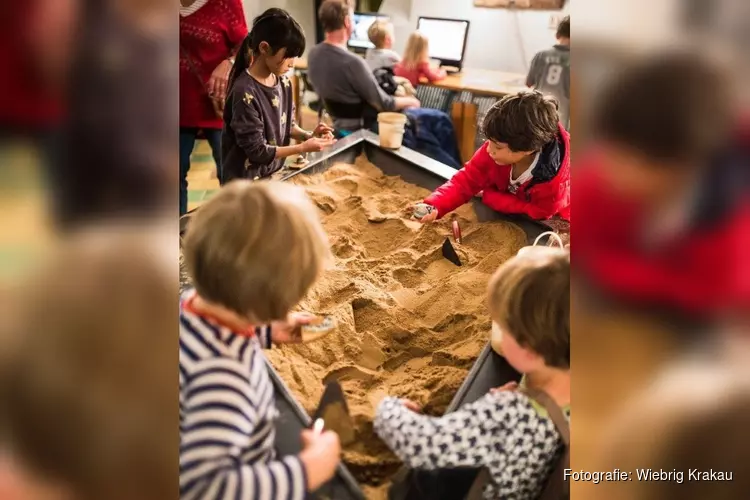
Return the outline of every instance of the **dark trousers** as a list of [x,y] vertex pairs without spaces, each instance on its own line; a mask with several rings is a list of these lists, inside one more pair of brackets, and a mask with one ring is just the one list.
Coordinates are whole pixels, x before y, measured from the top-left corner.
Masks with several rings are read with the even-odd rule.
[[[187,212],[188,198],[187,187],[188,189],[187,176],[190,167],[190,157],[194,148],[195,142],[201,129],[195,128],[180,128],[179,143],[180,178],[179,195],[179,201],[180,217]],[[203,135],[210,145],[217,170],[217,177],[221,181],[221,129],[202,129]]]

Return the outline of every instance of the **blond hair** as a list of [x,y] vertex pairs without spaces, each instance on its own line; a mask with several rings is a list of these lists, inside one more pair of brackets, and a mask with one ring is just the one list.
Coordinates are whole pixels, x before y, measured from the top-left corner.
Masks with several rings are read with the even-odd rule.
[[304,296],[331,257],[329,244],[315,208],[302,188],[281,182],[254,182],[239,180],[227,185],[213,198],[199,209],[192,218],[183,243],[183,251],[187,269],[197,292],[204,299],[227,308],[254,322],[266,322],[282,319]]
[[496,322],[522,346],[530,349],[540,355],[548,366],[567,369],[570,365],[570,259],[568,250],[550,247],[531,247],[513,257],[500,266],[491,279],[488,288],[488,304],[492,319]]
[[416,31],[409,36],[403,58],[402,63],[408,68],[414,68],[428,59],[429,42],[426,36],[422,32]]
[[139,241],[134,232],[126,234],[110,234],[107,239],[84,236],[68,245],[13,297],[18,301],[7,328],[10,335],[3,338],[0,380],[0,408],[12,453],[19,458],[22,466],[34,479],[39,477],[72,492],[76,499],[158,500],[175,496],[174,464],[178,463],[178,432],[177,383],[174,371],[177,361],[176,343],[178,332],[174,314],[178,289],[172,266],[165,266],[153,252],[154,241]]
[[368,39],[374,44],[376,48],[380,49],[384,47],[387,36],[391,33],[391,24],[382,20],[377,20],[372,23],[368,30]]

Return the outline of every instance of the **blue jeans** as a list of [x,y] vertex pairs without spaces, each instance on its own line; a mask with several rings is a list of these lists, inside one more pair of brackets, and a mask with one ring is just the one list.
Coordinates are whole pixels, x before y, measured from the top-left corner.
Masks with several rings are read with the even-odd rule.
[[[180,178],[179,195],[179,202],[180,216],[184,215],[187,211],[188,199],[187,187],[188,189],[187,176],[190,166],[190,158],[200,129],[196,128],[180,128],[179,143]],[[211,148],[216,165],[217,171],[217,176],[221,182],[221,130],[217,129],[202,129],[203,133]]]

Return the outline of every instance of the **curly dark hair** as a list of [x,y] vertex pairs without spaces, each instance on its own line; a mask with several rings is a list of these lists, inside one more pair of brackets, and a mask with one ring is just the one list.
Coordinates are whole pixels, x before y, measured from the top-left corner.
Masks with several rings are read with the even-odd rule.
[[625,145],[649,157],[671,164],[694,163],[708,158],[723,145],[733,120],[733,102],[730,81],[723,68],[710,59],[688,51],[674,50],[636,61],[625,67],[605,85],[593,118],[594,129],[601,138],[617,144]]
[[536,90],[529,90],[506,96],[492,106],[485,116],[482,126],[482,132],[487,139],[495,142],[507,144],[510,150],[516,152],[525,151],[539,151],[547,144],[555,139],[557,135],[559,118],[557,101],[554,97],[545,95]]

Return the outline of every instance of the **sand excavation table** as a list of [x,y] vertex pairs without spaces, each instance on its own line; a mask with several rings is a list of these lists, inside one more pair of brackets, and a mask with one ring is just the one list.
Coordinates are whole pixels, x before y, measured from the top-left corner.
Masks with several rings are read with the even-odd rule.
[[456,210],[462,233],[462,244],[454,244],[463,266],[457,267],[443,257],[440,248],[447,237],[453,240],[450,217],[427,226],[410,219],[405,209],[449,178],[456,171],[410,150],[389,151],[379,148],[377,135],[361,131],[339,142],[327,153],[311,155],[309,165],[302,170],[289,172],[283,179],[304,187],[318,208],[335,257],[335,265],[327,271],[300,305],[300,309],[335,316],[338,328],[325,338],[308,345],[282,347],[265,352],[271,364],[281,416],[277,425],[277,449],[282,455],[300,450],[299,429],[310,424],[309,416],[315,412],[326,382],[337,379],[344,389],[356,429],[356,441],[344,449],[344,465],[336,479],[317,493],[316,498],[362,498],[362,487],[367,498],[385,498],[385,486],[401,464],[371,430],[375,405],[385,394],[409,398],[422,405],[427,414],[440,415],[485,393],[491,387],[503,384],[516,375],[503,359],[487,347],[491,324],[485,302],[487,281],[496,268],[546,228],[524,219],[502,218],[476,200]]
[[376,485],[384,481],[398,469],[400,462],[373,433],[372,422],[376,403],[386,394],[408,398],[422,405],[427,414],[443,415],[488,340],[491,324],[485,301],[487,282],[498,266],[516,253],[527,241],[527,234],[519,226],[503,221],[479,222],[471,203],[456,210],[463,234],[462,245],[454,244],[463,266],[457,267],[443,257],[440,249],[446,237],[452,238],[450,217],[425,225],[410,219],[405,210],[412,203],[422,200],[431,190],[407,181],[404,175],[387,175],[362,153],[351,163],[330,160],[326,168],[292,177],[289,181],[304,187],[319,210],[335,257],[335,267],[327,271],[301,304],[300,309],[334,315],[339,328],[323,340],[304,346],[285,347],[266,353],[273,366],[309,415],[314,412],[324,387],[319,381],[339,380],[346,394],[357,431],[357,442],[344,450],[344,461],[361,485]]

